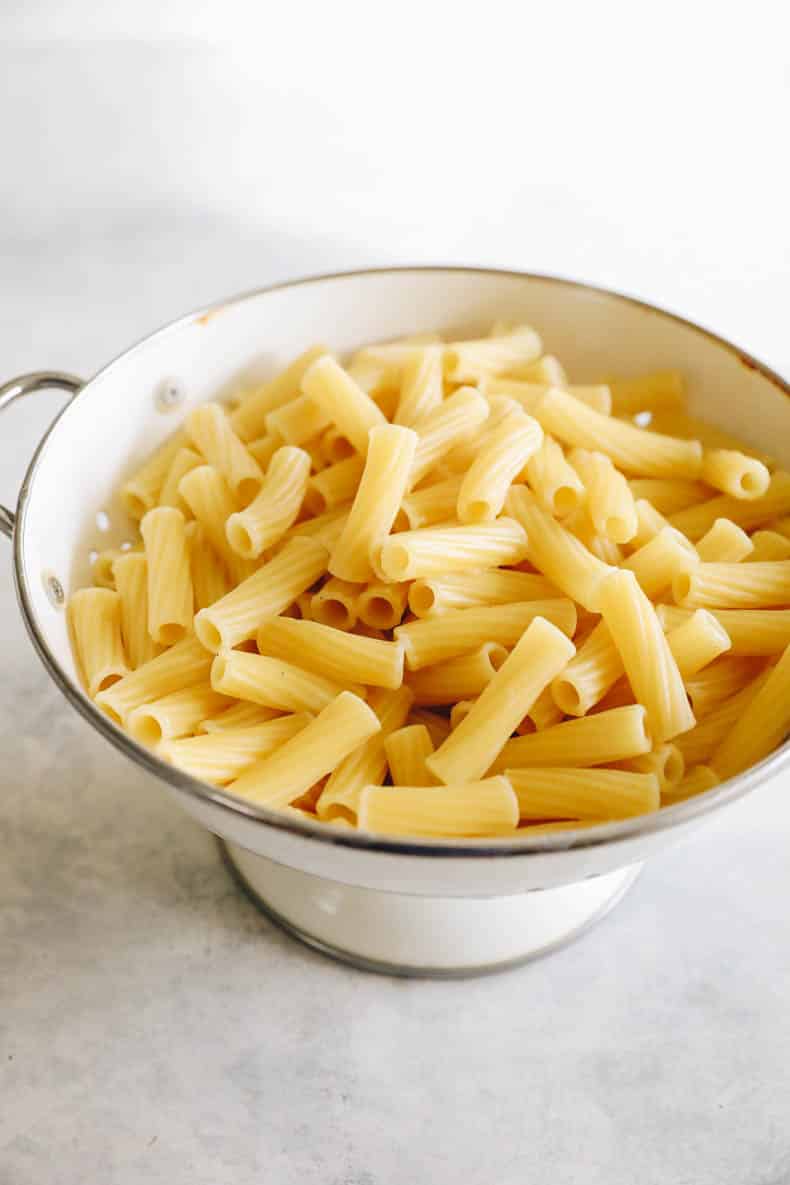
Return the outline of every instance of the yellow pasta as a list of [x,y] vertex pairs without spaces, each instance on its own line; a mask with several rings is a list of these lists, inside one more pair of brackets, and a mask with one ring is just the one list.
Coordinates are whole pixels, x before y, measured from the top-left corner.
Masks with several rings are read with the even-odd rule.
[[451,704],[460,699],[474,698],[489,684],[508,656],[507,650],[499,644],[488,642],[468,654],[431,666],[412,675],[407,683],[413,693],[415,703],[424,706]]
[[712,614],[705,610],[697,610],[667,633],[667,642],[676,662],[682,678],[687,679],[706,667],[718,657],[731,649],[731,640],[726,631]]
[[225,526],[226,536],[231,547],[238,554],[248,559],[256,559],[264,551],[282,539],[296,519],[306,491],[311,465],[310,455],[301,448],[284,446],[273,455],[258,495],[244,510],[230,515]]
[[612,566],[619,566],[623,559],[623,552],[619,544],[597,533],[590,518],[586,507],[582,507],[578,511],[564,519],[563,524],[584,546],[591,554],[605,564]]
[[613,379],[608,381],[612,396],[612,413],[619,416],[633,415],[640,412],[649,411],[675,410],[683,407],[685,399],[685,384],[682,374],[676,371],[661,371],[631,379]]
[[474,779],[482,776],[492,763],[518,724],[544,689],[567,663],[575,652],[574,646],[562,632],[543,618],[536,618],[529,626],[504,663],[481,692],[470,712],[433,755],[427,759],[428,768],[446,784],[460,781],[462,777]]
[[761,673],[737,693],[718,705],[690,731],[676,738],[674,742],[682,754],[688,767],[707,761],[728,735],[758,691],[764,684],[770,671],[766,670]]
[[395,835],[444,836],[513,835],[518,822],[518,802],[510,784],[505,777],[494,777],[483,780],[443,786],[368,786],[361,792],[359,804],[359,827],[363,830]]
[[272,753],[304,728],[312,719],[308,713],[286,715],[261,723],[212,731],[201,735],[162,742],[157,750],[160,756],[193,777],[219,785],[224,785],[239,777],[249,766]]
[[132,711],[141,705],[155,700],[180,689],[200,682],[208,677],[212,657],[192,634],[97,694],[96,701],[113,720],[124,723]]
[[376,713],[381,729],[347,755],[333,770],[316,803],[318,818],[329,820],[338,815],[356,821],[360,795],[366,785],[383,783],[387,771],[387,760],[385,750],[385,738],[403,725],[412,702],[412,695],[408,688],[402,687],[396,690],[377,690],[372,693],[369,706]]
[[718,518],[728,518],[747,531],[763,525],[780,516],[790,513],[790,473],[779,471],[772,474],[768,490],[763,495],[750,500],[740,499],[727,495],[721,495],[671,515],[670,523],[694,541],[701,538],[713,525]]
[[732,729],[712,755],[710,763],[716,775],[725,780],[761,761],[784,741],[790,728],[790,647],[788,647],[775,667],[771,669],[764,683],[733,725]]
[[584,484],[575,469],[568,462],[560,445],[552,437],[545,435],[540,449],[528,460],[525,469],[525,476],[540,505],[551,515],[562,518],[573,513],[581,507],[586,497]]
[[759,659],[729,655],[725,655],[708,664],[705,668],[685,681],[686,690],[696,718],[700,721],[723,701],[729,698],[752,680],[759,669]]
[[424,416],[417,427],[419,439],[412,466],[409,481],[411,488],[417,486],[453,448],[463,441],[474,438],[479,428],[488,418],[490,409],[488,403],[473,387],[461,387],[433,410]]
[[163,506],[169,506],[180,510],[188,518],[191,512],[188,505],[180,494],[179,487],[181,479],[194,468],[205,463],[204,458],[193,449],[186,446],[178,450],[172,461],[158,497],[158,505]]
[[507,769],[505,774],[517,795],[520,818],[532,820],[584,819],[593,820],[626,818],[658,810],[660,803],[659,779],[654,773],[601,769],[583,769],[563,767]]
[[234,584],[244,580],[251,574],[251,563],[233,551],[227,539],[225,525],[229,517],[238,510],[238,505],[227,483],[218,470],[211,466],[198,466],[183,477],[179,485],[179,491],[202,528],[210,545],[223,562]]
[[737,499],[746,499],[750,500],[760,497],[766,493],[770,480],[769,471],[763,463],[741,452],[727,449],[706,449],[703,456],[702,479],[709,485]]
[[441,349],[434,346],[427,346],[413,354],[403,367],[399,399],[392,420],[396,424],[413,428],[423,417],[441,404],[443,397],[443,387],[442,356]]
[[287,538],[302,537],[310,537],[324,544],[329,551],[340,536],[344,528],[350,509],[350,504],[344,504],[314,518],[306,519],[292,527],[288,533]]
[[662,791],[661,798],[662,806],[666,806],[681,802],[713,788],[719,784],[719,779],[715,772],[708,766],[700,764],[690,769],[683,779],[675,785]]
[[263,435],[266,430],[266,416],[271,412],[295,399],[301,393],[301,382],[306,371],[315,360],[327,351],[323,345],[316,345],[301,354],[276,376],[248,396],[230,416],[231,426],[242,441],[250,441]]
[[321,451],[329,465],[338,463],[355,455],[355,450],[350,440],[335,426],[331,425],[323,431],[319,442]]
[[617,543],[627,543],[637,533],[638,525],[633,496],[626,480],[614,467],[609,459],[602,453],[576,448],[569,455],[569,459],[579,475],[585,487],[587,495],[587,510],[594,528],[600,535]]
[[635,476],[656,477],[674,476],[696,478],[701,474],[703,448],[697,441],[688,441],[645,431],[631,424],[600,414],[566,392],[552,388],[542,399],[534,414],[546,430],[567,445],[594,449],[604,453],[624,472]]
[[735,609],[762,608],[790,605],[790,560],[749,563],[702,563],[693,568],[675,575],[672,582],[673,596],[677,604],[689,608]]
[[360,591],[359,585],[332,577],[312,596],[310,604],[310,616],[312,620],[342,630],[352,630],[357,623],[357,603]]
[[672,514],[711,499],[711,489],[701,481],[667,477],[665,478],[633,478],[627,483],[636,502],[645,501],[657,512],[662,515]]
[[583,716],[602,699],[624,673],[623,663],[606,624],[601,620],[595,627],[562,672],[552,681],[551,690],[555,702],[564,715]]
[[261,470],[265,474],[272,457],[276,451],[286,443],[277,432],[273,432],[248,442],[247,447],[249,452],[257,462]]
[[120,600],[120,619],[123,647],[129,668],[133,670],[147,662],[159,653],[159,646],[152,640],[148,627],[148,582],[147,561],[144,554],[129,552],[119,554],[113,565],[115,583]]
[[367,582],[376,575],[372,562],[374,552],[388,535],[407,487],[417,444],[417,436],[411,429],[388,424],[371,430],[364,471],[347,520],[339,537],[333,546],[328,566],[332,575],[351,582]]
[[601,587],[601,613],[621,657],[630,684],[637,700],[647,708],[652,736],[658,745],[693,727],[695,722],[675,660],[668,646],[653,606],[640,587],[633,573],[621,569],[611,573]]
[[542,443],[543,431],[536,421],[519,410],[505,417],[494,432],[490,435],[464,477],[459,491],[457,507],[458,519],[463,523],[492,523],[501,512],[510,485]]
[[519,403],[525,411],[532,414],[542,398],[552,386],[565,386],[578,399],[597,412],[607,416],[611,413],[612,399],[610,389],[605,385],[569,385],[551,380],[524,380],[509,376],[503,377],[484,378],[480,384],[482,390],[489,396],[504,395]]
[[754,550],[754,545],[747,534],[736,524],[726,519],[717,519],[711,528],[696,544],[697,555],[704,562],[739,562],[749,557]]
[[647,712],[642,705],[634,704],[563,722],[545,730],[517,737],[507,742],[489,771],[497,774],[505,769],[538,766],[564,766],[572,754],[574,766],[582,768],[609,764],[648,753],[654,747],[647,725]]
[[215,691],[209,682],[205,681],[178,690],[135,709],[126,718],[125,725],[134,739],[143,744],[153,747],[163,740],[169,740],[190,734],[204,718],[223,709],[228,703],[226,697]]
[[686,572],[698,563],[699,557],[693,545],[677,529],[667,526],[624,561],[622,567],[634,573],[642,589],[649,597],[653,598],[670,585],[676,574]]
[[728,449],[742,452],[761,461],[770,471],[777,467],[775,459],[709,422],[695,418],[680,410],[670,409],[656,409],[652,414],[650,426],[651,430],[687,439],[697,439],[708,449]]
[[201,405],[191,412],[185,423],[187,434],[205,459],[222,474],[234,495],[242,505],[250,504],[259,492],[263,481],[263,474],[258,464],[233,430],[224,408],[215,402]]
[[454,525],[433,527],[403,532],[389,538],[374,551],[374,565],[380,578],[390,581],[402,581],[430,577],[445,572],[488,567],[493,565],[518,563],[526,557],[526,538],[523,528],[512,519],[502,518],[485,525]]
[[218,714],[207,718],[200,722],[196,729],[196,733],[200,734],[204,733],[208,734],[228,730],[244,729],[265,723],[282,715],[278,709],[267,708],[251,702],[238,701]]
[[[730,638],[731,652],[736,655],[769,656],[782,652],[790,642],[790,610],[722,610],[714,609],[709,611]],[[664,629],[671,630],[688,620],[693,611],[672,606],[662,605],[657,607],[657,614]]]
[[356,454],[329,466],[309,479],[304,501],[305,506],[313,516],[321,515],[335,507],[352,501],[357,489],[364,469],[364,458]]
[[619,763],[618,768],[641,774],[653,774],[657,779],[662,796],[680,783],[685,773],[685,761],[682,753],[675,743],[665,743],[647,753]]
[[[566,372],[559,359],[552,355],[544,355],[534,361],[518,363],[509,368],[509,374],[537,383],[560,386],[566,386],[568,381]],[[491,337],[501,336],[501,332],[495,334],[492,327]]]
[[489,374],[502,374],[517,365],[535,361],[542,352],[541,340],[537,333],[528,326],[520,326],[500,337],[452,342],[445,347],[444,354],[445,375],[449,381],[458,383],[475,382]]
[[323,574],[326,568],[327,549],[315,539],[298,537],[290,540],[278,554],[225,596],[208,608],[201,610],[194,619],[194,628],[197,636],[206,649],[216,653],[222,648],[231,648],[246,639],[253,637],[261,624],[280,613]]
[[471,435],[467,432],[442,459],[435,473],[460,474],[463,478],[482,450],[487,447],[497,429],[508,416],[518,415],[521,410],[516,402],[506,397],[494,396],[487,398],[488,416],[479,435]]
[[313,363],[305,373],[302,380],[302,390],[309,398],[347,438],[361,455],[365,456],[368,446],[368,435],[371,429],[385,425],[386,419],[381,411],[369,396],[337,362],[331,355],[324,355]]
[[406,583],[388,583],[381,581],[374,581],[367,584],[363,590],[357,594],[356,609],[359,620],[369,627],[382,630],[394,629],[401,622],[406,606],[410,586]]
[[208,607],[225,595],[229,588],[229,581],[224,564],[213,548],[201,523],[193,520],[187,523],[185,529],[190,558],[190,567],[194,596],[194,604],[197,611]]
[[251,765],[241,776],[230,783],[229,791],[259,804],[275,808],[290,805],[372,735],[380,731],[380,721],[368,705],[350,692],[343,692],[303,729],[267,756]]
[[343,684],[326,678],[302,667],[268,656],[238,651],[226,651],[216,656],[211,668],[211,686],[226,697],[233,697],[284,712],[319,712],[344,689]]
[[790,559],[790,539],[773,530],[758,530],[750,537],[751,551],[745,557],[748,562],[764,562]]
[[407,623],[394,629],[394,637],[404,647],[407,669],[414,671],[466,654],[490,641],[506,648],[514,646],[535,618],[542,616],[570,638],[574,633],[577,619],[575,606],[570,599],[558,598],[449,611],[432,617]]
[[524,487],[512,487],[506,500],[506,510],[527,532],[527,556],[535,567],[565,593],[591,611],[597,611],[599,590],[602,580],[612,569],[589,552],[578,539],[550,516]]
[[122,556],[130,553],[122,551],[119,547],[99,552],[91,565],[91,575],[93,584],[98,587],[116,590],[116,581],[114,566],[117,560]]
[[142,520],[140,527],[145,546],[148,582],[148,630],[155,644],[170,645],[181,640],[191,629],[194,611],[194,597],[191,577],[189,552],[185,532],[185,520],[180,511],[169,507],[162,507],[148,511]]
[[653,538],[664,528],[670,525],[667,519],[661,514],[647,501],[643,499],[638,499],[634,502],[637,516],[637,532],[628,545],[634,550],[638,550]]
[[140,520],[147,511],[155,506],[173,460],[177,453],[186,443],[185,433],[179,431],[165,442],[120,488],[119,498],[129,517]]
[[403,681],[403,645],[399,642],[382,641],[344,632],[315,622],[298,621],[275,616],[263,624],[258,633],[258,647],[261,653],[296,663],[308,656],[312,670],[343,685],[351,682],[392,689],[398,689]]
[[393,731],[384,739],[384,749],[392,783],[396,786],[431,785],[435,782],[426,765],[426,758],[434,752],[434,746],[427,728],[422,724],[410,724]]
[[417,580],[410,586],[408,599],[411,611],[418,617],[426,617],[452,609],[470,608],[532,600],[556,598],[561,594],[543,575],[492,568],[467,572],[448,572],[434,578]]
[[330,426],[331,418],[326,411],[306,395],[302,395],[297,398],[268,413],[265,421],[267,434],[273,434],[294,447],[302,445],[314,440]]
[[423,724],[428,731],[434,748],[438,747],[449,734],[451,730],[450,721],[445,717],[425,709],[412,707],[408,719],[408,724]]
[[564,718],[564,713],[557,705],[549,685],[540,694],[515,730],[521,735],[534,730],[542,730],[553,726],[561,722]]
[[76,591],[70,598],[68,608],[68,625],[82,679],[88,693],[93,698],[118,684],[128,672],[122,637],[121,598],[117,592],[100,588],[87,588]]

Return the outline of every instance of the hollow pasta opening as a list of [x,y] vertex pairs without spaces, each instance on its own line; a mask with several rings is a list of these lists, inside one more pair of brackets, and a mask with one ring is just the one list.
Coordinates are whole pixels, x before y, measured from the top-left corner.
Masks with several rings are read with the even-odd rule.
[[579,715],[581,707],[581,697],[578,689],[573,683],[559,678],[552,686],[552,694],[556,704],[565,715]]
[[408,547],[393,541],[383,548],[381,552],[381,566],[387,574],[400,579],[406,578],[411,561]]
[[347,606],[342,602],[333,598],[316,601],[312,609],[313,619],[323,624],[339,629],[349,629],[352,621],[352,616]]
[[388,629],[395,625],[399,619],[394,606],[385,596],[371,596],[365,603],[364,612],[364,621],[375,628]]
[[436,597],[434,591],[429,585],[419,584],[412,585],[409,595],[409,604],[412,611],[418,616],[426,615],[435,607]]
[[681,752],[673,747],[669,749],[665,757],[663,765],[662,776],[664,783],[668,786],[673,786],[680,782],[685,772],[685,765]]
[[131,734],[137,741],[148,746],[154,746],[162,740],[163,730],[160,723],[155,716],[143,713],[137,716],[129,721],[128,727]]
[[250,531],[242,523],[231,518],[227,521],[226,530],[227,538],[235,552],[246,558],[254,558],[254,543]]
[[182,625],[178,623],[163,623],[159,628],[155,641],[167,647],[171,646],[182,640],[186,635],[186,628]]
[[559,486],[554,492],[552,509],[555,516],[564,517],[572,512],[577,508],[579,500],[578,492],[571,486]]
[[208,619],[199,614],[195,618],[194,624],[195,632],[202,645],[207,649],[215,652],[219,650],[223,640],[222,635],[218,627]]

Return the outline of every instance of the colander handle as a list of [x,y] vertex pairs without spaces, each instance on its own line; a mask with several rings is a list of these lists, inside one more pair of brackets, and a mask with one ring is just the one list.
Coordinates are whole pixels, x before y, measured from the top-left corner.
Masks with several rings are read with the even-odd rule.
[[[0,386],[0,413],[22,396],[45,389],[59,389],[75,395],[84,384],[84,380],[64,372],[35,372],[16,377]],[[14,533],[15,514],[0,503],[0,532],[10,539]]]

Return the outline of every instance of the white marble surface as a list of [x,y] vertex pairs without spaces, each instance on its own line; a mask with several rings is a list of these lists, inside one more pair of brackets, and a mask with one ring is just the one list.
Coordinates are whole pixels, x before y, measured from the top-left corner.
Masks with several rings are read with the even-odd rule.
[[[786,1185],[790,1178],[790,785],[776,785],[729,809],[686,845],[650,865],[628,897],[599,929],[550,959],[495,978],[450,984],[388,980],[338,967],[283,937],[234,890],[211,841],[67,708],[28,645],[14,600],[8,548],[0,538],[0,842],[0,1185],[254,1185],[379,1185],[431,1181],[439,1185],[576,1185]],[[429,46],[446,35],[423,7],[420,43],[410,38],[408,21],[360,46],[344,35],[339,73],[322,52],[330,26],[304,42],[297,3],[268,30],[261,56],[208,44],[204,5],[131,5],[117,20],[87,4],[9,4],[0,18],[4,165],[0,193],[0,375],[50,365],[87,373],[157,324],[207,300],[285,275],[392,259],[482,262],[563,272],[629,289],[712,325],[787,372],[787,161],[780,151],[789,80],[780,33],[759,3],[735,24],[720,12],[711,53],[704,23],[686,13],[680,37],[664,10],[640,30],[626,5],[603,5],[621,32],[613,39],[599,8],[576,7],[579,37],[568,43],[560,15],[553,28],[455,29],[456,61],[474,49],[469,76],[437,61]],[[56,395],[12,409],[0,424],[0,498],[10,502]],[[463,121],[488,148],[484,175],[471,158]]]

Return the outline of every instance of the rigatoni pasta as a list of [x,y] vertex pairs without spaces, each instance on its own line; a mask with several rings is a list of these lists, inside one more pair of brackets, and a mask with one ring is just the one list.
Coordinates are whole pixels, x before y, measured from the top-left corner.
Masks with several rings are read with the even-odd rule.
[[529,325],[500,320],[487,335],[447,342],[433,332],[362,348],[347,362],[314,345],[269,380],[190,410],[182,427],[121,486],[120,500],[136,525],[121,546],[110,536],[93,562],[94,585],[71,596],[67,618],[78,673],[98,708],[184,773],[305,824],[367,829],[387,835],[540,837],[650,812],[705,791],[769,753],[789,730],[787,655],[790,651],[790,477],[773,459],[686,413],[684,377],[674,370],[579,385]]

